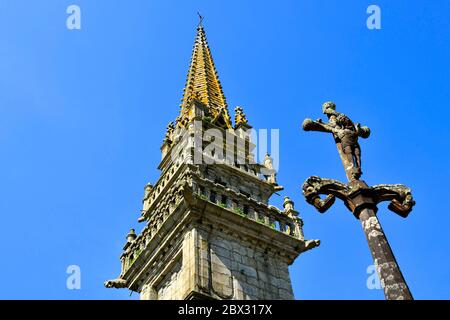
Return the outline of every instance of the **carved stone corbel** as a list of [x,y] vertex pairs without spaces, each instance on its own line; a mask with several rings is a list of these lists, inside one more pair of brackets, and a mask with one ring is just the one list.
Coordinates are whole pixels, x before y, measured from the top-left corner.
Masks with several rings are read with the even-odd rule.
[[411,189],[403,185],[399,184],[382,184],[371,187],[373,198],[376,204],[385,201],[391,201],[387,208],[396,213],[400,216],[406,218],[412,210],[415,203],[412,196]]

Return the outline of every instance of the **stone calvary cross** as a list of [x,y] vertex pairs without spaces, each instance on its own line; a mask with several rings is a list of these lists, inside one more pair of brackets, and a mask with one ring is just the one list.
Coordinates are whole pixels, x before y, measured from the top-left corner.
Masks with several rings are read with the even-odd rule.
[[[345,184],[335,180],[325,179],[315,176],[309,177],[302,186],[304,196],[307,202],[315,207],[319,212],[323,213],[333,205],[336,197],[342,200],[347,207],[361,223],[387,300],[412,300],[413,298],[399,267],[378,219],[376,215],[377,209],[377,204],[383,201],[390,201],[388,208],[402,217],[406,218],[415,204],[411,194],[411,190],[402,184],[384,184],[370,187],[360,178],[362,174],[361,167],[361,151],[358,141],[358,137],[367,138],[370,134],[370,128],[355,124],[345,115],[336,111],[336,105],[332,102],[326,102],[323,106],[323,112],[328,118],[328,123],[324,123],[321,119],[314,121],[310,119],[304,119],[303,126],[304,131],[316,131],[332,133],[349,182]],[[322,200],[321,195],[326,196]]]

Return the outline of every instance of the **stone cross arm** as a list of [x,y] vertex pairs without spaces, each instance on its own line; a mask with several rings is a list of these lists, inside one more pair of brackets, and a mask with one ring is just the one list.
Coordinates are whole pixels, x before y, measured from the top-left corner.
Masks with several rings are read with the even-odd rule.
[[[302,126],[302,128],[306,131],[314,131],[332,133],[337,133],[338,129],[334,126],[329,124],[330,123],[324,123],[320,118],[315,121],[309,118],[307,118],[303,121]],[[355,123],[355,128],[359,137],[364,138],[368,138],[370,135],[370,129],[366,126],[361,126],[358,122],[356,125]]]
[[411,189],[401,184],[382,184],[371,187],[372,196],[376,204],[385,201],[390,201],[388,208],[402,217],[406,218],[412,210],[415,203],[412,196]]
[[415,203],[409,188],[400,184],[383,184],[370,187],[360,178],[362,174],[361,163],[361,148],[359,144],[359,138],[368,138],[370,134],[370,129],[352,121],[347,115],[336,111],[336,105],[332,102],[325,102],[322,107],[322,112],[328,117],[328,122],[324,123],[321,119],[315,121],[311,119],[304,119],[302,126],[305,131],[313,131],[324,132],[332,134],[349,183],[345,184],[336,180],[321,178],[317,176],[311,176],[304,183],[302,187],[304,196],[307,202],[315,207],[319,212],[324,213],[332,206],[337,198],[343,201],[345,205],[361,223],[385,294],[386,299],[392,300],[403,299],[414,299],[400,270],[377,216],[378,204],[384,201],[389,201],[388,208],[402,217],[407,217]]
[[322,119],[313,120],[308,118],[304,120],[302,126],[305,131],[314,131],[330,133],[333,135],[346,175],[349,181],[358,180],[362,176],[361,161],[361,149],[358,141],[359,137],[364,138],[368,138],[370,135],[370,130],[367,126],[362,126],[358,123],[354,123],[347,115],[336,111],[336,105],[332,102],[327,102],[323,104],[323,112],[327,117],[329,121],[325,123]]
[[[362,181],[355,181],[354,183],[344,184],[338,181],[330,179],[325,179],[315,176],[311,176],[305,182],[302,187],[304,196],[307,202],[314,206],[319,212],[323,213],[329,209],[333,204],[336,198],[341,199],[350,211],[358,218],[361,209],[370,207],[375,210],[378,203],[385,201],[390,201],[388,208],[392,211],[403,217],[407,217],[415,203],[412,196],[411,191],[408,187],[400,184],[394,184],[390,185],[386,184],[369,187]],[[321,195],[327,196],[322,200]]]
[[304,120],[302,124],[302,128],[306,131],[312,131],[327,132],[332,133],[334,128],[330,125],[326,123],[325,123],[320,119],[319,119],[315,121],[311,119],[308,118]]

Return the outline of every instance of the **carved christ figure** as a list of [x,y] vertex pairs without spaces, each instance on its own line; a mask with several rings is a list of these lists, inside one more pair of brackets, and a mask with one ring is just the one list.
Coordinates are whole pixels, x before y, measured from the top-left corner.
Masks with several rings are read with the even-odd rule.
[[336,143],[343,163],[348,177],[351,180],[358,180],[362,174],[361,167],[361,152],[357,137],[367,138],[370,134],[370,129],[367,127],[361,127],[359,123],[354,124],[351,119],[344,114],[336,111],[336,105],[332,102],[327,102],[323,104],[323,113],[327,115],[329,122],[324,124],[321,119],[314,121],[310,119],[306,119],[303,123],[303,129],[306,131],[317,131],[333,133],[334,138]]

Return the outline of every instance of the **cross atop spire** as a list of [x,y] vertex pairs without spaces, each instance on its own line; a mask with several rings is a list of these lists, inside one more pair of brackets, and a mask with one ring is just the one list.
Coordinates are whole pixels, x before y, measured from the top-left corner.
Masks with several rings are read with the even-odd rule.
[[198,27],[201,27],[203,22],[204,17],[199,13],[201,12],[197,12],[197,13],[199,17],[199,22]]
[[208,116],[213,124],[227,129],[232,127],[230,118],[227,107],[226,99],[223,92],[214,63],[202,23],[203,18],[199,13],[200,21],[197,30],[192,56],[181,106],[181,113],[177,120],[177,125],[183,127],[188,117],[189,112],[194,102],[200,103],[204,106]]

